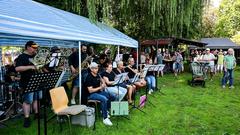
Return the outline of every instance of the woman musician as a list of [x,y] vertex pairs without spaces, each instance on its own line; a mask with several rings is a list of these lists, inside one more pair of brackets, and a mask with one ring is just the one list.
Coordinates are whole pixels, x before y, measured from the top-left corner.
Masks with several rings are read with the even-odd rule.
[[116,85],[118,84],[113,84],[116,82],[114,81],[116,76],[112,70],[112,65],[111,63],[107,63],[105,69],[107,70],[103,72],[102,75],[103,79],[107,86],[107,88],[105,90],[110,93],[114,95],[116,99],[117,100],[121,101],[125,96],[127,92],[127,89],[123,87],[119,86]]
[[[120,84],[118,85],[120,86],[127,89],[128,93],[127,97],[129,104],[132,104],[133,103],[132,99],[132,95],[136,88],[136,87],[135,85],[131,85],[131,83],[127,81],[130,79],[128,77],[127,80]],[[117,68],[113,69],[113,72],[117,75],[125,72],[124,68],[123,63],[124,62],[120,61],[117,63]]]
[[128,65],[125,69],[126,72],[128,72],[128,75],[130,79],[130,81],[135,81],[134,84],[135,85],[140,88],[146,86],[146,81],[142,78],[138,78],[137,80],[133,80],[136,74],[137,74],[141,75],[140,74],[137,69],[136,69],[134,65],[135,65],[135,62],[133,58],[129,58],[128,63]]

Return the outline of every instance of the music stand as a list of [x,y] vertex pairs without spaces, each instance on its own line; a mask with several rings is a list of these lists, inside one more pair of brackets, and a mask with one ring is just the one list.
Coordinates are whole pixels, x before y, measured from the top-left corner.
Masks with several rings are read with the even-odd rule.
[[[62,72],[55,86],[56,87],[54,88],[59,87],[64,83],[67,82],[69,78],[71,75],[70,71],[62,71]],[[48,122],[57,116],[55,113],[54,115],[50,117],[47,121]]]
[[[118,101],[111,102],[111,115],[116,116],[120,116],[125,118],[129,120],[129,118],[125,117],[124,116],[129,114],[128,109],[128,102],[126,101],[122,101],[118,100]],[[118,89],[118,95],[119,97],[119,93],[120,89],[119,91],[120,84],[124,82],[126,80],[128,73],[122,73],[118,75],[117,74],[117,78],[114,83],[115,86],[116,85],[117,85]],[[117,128],[118,126],[118,118],[117,120]],[[117,84],[116,84],[115,83],[117,82]],[[120,109],[123,108],[122,110]]]
[[[155,70],[153,71],[162,72],[165,67],[165,64],[160,64],[156,65],[157,66],[153,69]],[[156,91],[160,91],[158,92],[164,95],[165,95],[162,91],[161,93],[161,89],[162,88],[158,87],[158,83],[156,83]],[[156,74],[155,76],[156,82],[158,82],[158,78]]]
[[[47,135],[47,126],[46,117],[47,119],[46,112],[46,108],[45,103],[46,105],[46,101],[45,94],[46,96],[46,91],[54,87],[56,84],[62,72],[53,72],[51,73],[41,73],[33,74],[30,79],[24,92],[25,93],[37,92],[37,99],[39,99],[39,97],[38,92],[42,91],[43,93],[43,97],[44,115],[44,134]],[[38,135],[40,135],[40,117],[38,116]],[[39,116],[40,110],[40,105],[38,101],[38,108],[39,112],[38,114]]]
[[[133,96],[134,100],[133,98],[134,101],[131,109],[129,110],[136,109],[146,114],[146,112],[145,112],[139,108],[141,106],[137,105],[139,106],[136,106],[136,92],[133,92]],[[135,81],[136,83],[137,81],[138,80],[140,75],[139,74],[135,74],[134,78],[131,80],[130,81],[131,85],[134,85]]]
[[[140,99],[139,107],[141,107],[142,108],[145,104],[147,101],[152,105],[155,106],[152,102],[148,100],[148,88],[146,88],[145,91],[145,95],[141,96]],[[143,78],[145,78],[147,74],[148,71],[154,71],[155,65],[148,65],[144,67],[143,72]]]

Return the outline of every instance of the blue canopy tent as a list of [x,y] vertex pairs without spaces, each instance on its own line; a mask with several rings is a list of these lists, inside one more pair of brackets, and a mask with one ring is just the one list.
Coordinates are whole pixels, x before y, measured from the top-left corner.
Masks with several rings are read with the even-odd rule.
[[103,44],[119,45],[137,48],[138,46],[138,42],[128,37],[122,33],[112,28],[101,23],[91,23],[87,18],[80,16],[58,9],[30,0],[0,0],[0,34],[1,38],[4,34],[9,34],[46,39],[50,39],[72,41],[84,41],[92,43]]
[[[58,9],[49,6],[30,0],[0,0],[0,45],[8,45],[23,46],[27,40],[33,40],[40,44],[40,46],[48,46],[48,47],[56,45],[60,47],[79,47],[80,51],[81,42],[88,42],[92,43],[101,44],[119,45],[129,47],[138,48],[138,42],[115,29],[99,22],[95,23],[90,22],[87,18],[80,16]],[[81,98],[81,92],[80,95]]]

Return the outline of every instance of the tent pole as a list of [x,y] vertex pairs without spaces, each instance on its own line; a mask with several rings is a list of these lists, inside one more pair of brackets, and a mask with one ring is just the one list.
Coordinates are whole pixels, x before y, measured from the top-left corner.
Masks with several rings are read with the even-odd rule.
[[137,47],[137,62],[136,60],[137,68],[138,70],[138,63],[139,59],[138,52],[139,54],[138,49]]
[[78,48],[79,54],[79,103],[81,106],[81,96],[82,92],[81,89],[82,91],[81,87],[82,89],[81,84],[81,43],[79,40],[78,44],[79,44]]
[[118,54],[117,52],[118,59],[117,57],[118,61],[120,58],[119,53],[120,55],[120,46],[118,44]]

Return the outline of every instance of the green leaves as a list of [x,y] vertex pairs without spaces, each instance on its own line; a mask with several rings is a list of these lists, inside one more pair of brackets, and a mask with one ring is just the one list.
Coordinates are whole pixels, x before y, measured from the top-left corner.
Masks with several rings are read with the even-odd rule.
[[156,38],[173,36],[180,37],[190,38],[195,37],[199,37],[199,33],[201,26],[202,17],[202,13],[204,5],[208,0],[117,0],[65,0],[61,2],[60,0],[40,0],[41,2],[52,5],[65,10],[79,14],[87,17],[94,22],[97,21],[103,22],[114,27],[136,39],[141,40],[149,38]]

